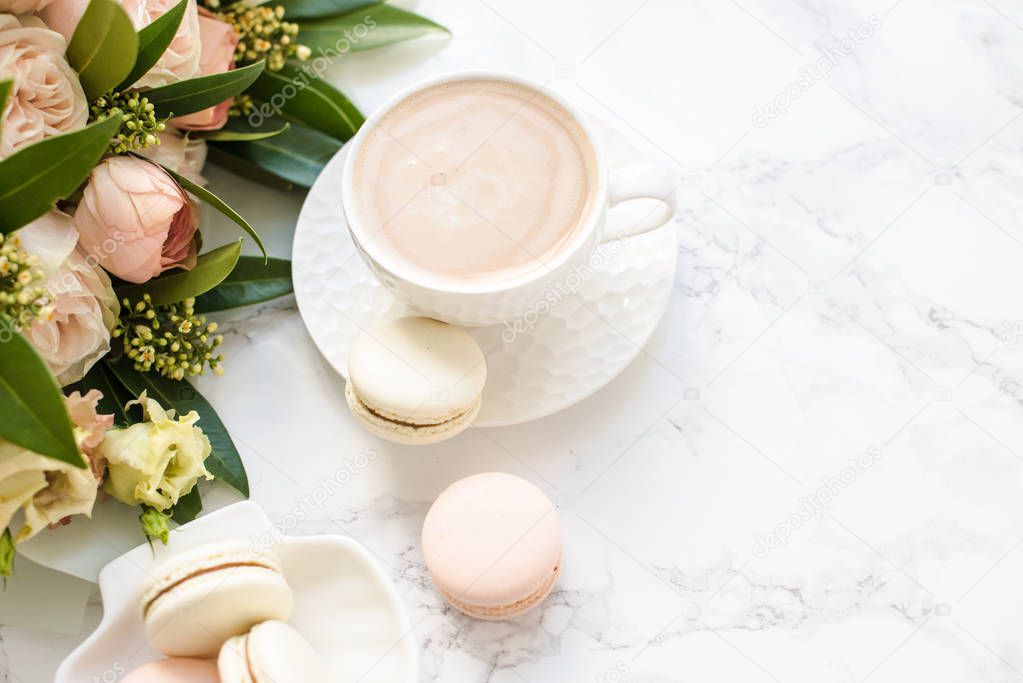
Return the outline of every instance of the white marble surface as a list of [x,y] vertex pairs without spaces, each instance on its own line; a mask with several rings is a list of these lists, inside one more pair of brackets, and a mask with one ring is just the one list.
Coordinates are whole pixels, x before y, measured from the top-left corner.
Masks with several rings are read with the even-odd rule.
[[[683,179],[680,268],[668,316],[641,357],[604,391],[560,415],[517,427],[470,432],[447,444],[412,450],[369,438],[345,413],[342,382],[317,355],[291,304],[244,312],[230,326],[227,377],[203,383],[247,459],[255,500],[298,533],[344,533],[361,541],[389,567],[409,607],[422,650],[422,680],[470,682],[627,681],[1008,681],[1023,678],[1022,509],[1023,253],[1023,9],[1007,0],[687,0],[563,1],[515,0],[431,0],[416,7],[454,29],[454,39],[350,57],[331,74],[368,111],[401,85],[444,70],[469,67],[509,68],[540,79],[622,124]],[[447,609],[430,588],[418,544],[419,525],[432,498],[455,478],[493,468],[519,474],[541,485],[560,505],[567,543],[564,578],[543,609],[509,623],[476,623]],[[0,681],[48,681],[61,657],[83,637],[1,628]],[[276,255],[287,256],[300,197],[261,190],[213,170],[213,186],[254,216]],[[780,116],[754,118],[755,113],[791,86],[796,95]],[[324,479],[348,482],[320,504]],[[360,470],[352,458],[369,446],[378,454]],[[834,47],[826,78],[813,66]],[[788,533],[784,543],[769,543],[779,526]],[[849,29],[868,35],[842,46]],[[99,617],[94,603],[83,629]]]

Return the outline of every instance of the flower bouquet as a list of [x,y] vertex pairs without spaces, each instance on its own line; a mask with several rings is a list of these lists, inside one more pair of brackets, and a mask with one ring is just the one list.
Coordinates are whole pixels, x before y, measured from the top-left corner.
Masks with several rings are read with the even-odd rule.
[[[90,517],[98,498],[137,507],[145,535],[166,541],[171,523],[191,521],[202,509],[197,481],[217,479],[248,496],[246,469],[224,424],[187,378],[224,371],[217,326],[206,314],[270,300],[291,292],[290,262],[269,258],[253,225],[206,188],[202,172],[207,155],[252,178],[287,186],[309,186],[324,163],[362,125],[362,115],[340,92],[318,79],[331,60],[346,53],[444,30],[432,22],[389,5],[345,0],[287,0],[283,7],[189,0],[0,0],[0,69],[0,577],[11,573],[16,545],[82,514]],[[220,211],[254,242],[261,256],[242,256],[242,239],[202,253],[201,211]]]

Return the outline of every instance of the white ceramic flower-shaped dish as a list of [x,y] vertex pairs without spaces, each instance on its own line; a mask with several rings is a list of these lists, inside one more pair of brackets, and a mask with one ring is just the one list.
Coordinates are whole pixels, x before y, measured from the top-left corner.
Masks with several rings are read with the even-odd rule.
[[57,673],[56,683],[118,680],[123,674],[144,663],[160,657],[147,643],[141,618],[140,601],[150,571],[165,558],[189,548],[217,540],[244,539],[258,547],[273,547],[282,561],[284,572],[295,596],[295,608],[290,623],[303,634],[327,662],[331,683],[413,683],[418,680],[418,650],[405,608],[394,587],[377,562],[359,543],[341,536],[281,537],[257,504],[244,501],[215,511],[175,530],[167,547],[142,545],[111,562],[100,572],[99,583],[105,612],[98,628],[63,662]]

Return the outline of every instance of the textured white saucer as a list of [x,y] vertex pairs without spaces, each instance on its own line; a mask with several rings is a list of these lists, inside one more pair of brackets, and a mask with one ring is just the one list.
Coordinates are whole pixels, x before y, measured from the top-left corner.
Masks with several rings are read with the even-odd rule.
[[[585,399],[619,374],[633,360],[655,329],[671,295],[677,259],[677,238],[674,223],[605,248],[579,287],[567,293],[552,292],[554,304],[541,306],[518,322],[517,332],[504,325],[469,329],[487,356],[488,374],[481,412],[474,424],[483,428],[521,423],[555,413]],[[329,162],[309,192],[297,221],[292,255],[294,288],[300,313],[316,345],[335,370],[345,377],[349,346],[360,331],[387,319],[414,313],[375,278],[357,254],[344,220],[340,204],[342,170],[348,147],[344,148]],[[649,163],[621,133],[594,118],[593,122],[610,167]],[[664,214],[658,202],[634,199],[609,211],[608,234]]]
[[295,596],[295,607],[289,623],[309,641],[326,662],[331,673],[328,683],[414,683],[419,680],[418,649],[406,610],[394,586],[371,553],[346,536],[282,537],[259,506],[246,500],[208,514],[172,532],[167,547],[142,545],[116,559],[100,572],[99,583],[104,609],[103,619],[95,631],[64,660],[57,672],[56,683],[118,680],[128,671],[160,656],[146,642],[139,602],[153,567],[169,555],[213,541],[242,538],[258,546],[271,546],[281,559],[283,570]]

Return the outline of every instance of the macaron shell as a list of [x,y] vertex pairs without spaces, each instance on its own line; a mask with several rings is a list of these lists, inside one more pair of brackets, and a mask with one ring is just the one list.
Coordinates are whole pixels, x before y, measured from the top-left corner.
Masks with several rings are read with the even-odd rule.
[[222,647],[217,659],[217,670],[219,674],[219,683],[252,683],[246,658],[247,634],[229,638]]
[[379,414],[416,424],[436,424],[465,413],[478,401],[486,380],[486,365],[483,353],[473,338],[460,328],[425,317],[405,317],[386,322],[360,335],[352,344],[348,362],[349,379],[357,396],[371,409]]
[[270,621],[258,625],[250,631],[246,645],[247,664],[254,677],[253,683],[301,683],[326,682],[328,678],[325,665],[321,657],[299,632],[290,626],[280,621]]
[[464,603],[454,596],[442,594],[445,599],[454,607],[465,614],[474,618],[484,620],[501,620],[515,617],[530,610],[545,600],[552,591],[560,574],[560,561],[558,565],[550,575],[548,582],[531,595],[517,602],[499,607],[488,607]]
[[[506,609],[518,613],[535,605],[549,593],[561,564],[562,540],[560,523],[555,509],[545,494],[532,484],[518,477],[502,473],[484,473],[465,478],[453,484],[438,497],[428,513],[424,523],[422,539],[424,556],[435,585],[441,594],[468,613]],[[523,605],[535,596],[539,596],[533,603]]]
[[157,566],[153,572],[153,578],[143,597],[143,606],[147,605],[167,587],[201,571],[226,565],[258,563],[282,572],[281,563],[271,550],[255,551],[249,543],[239,540],[209,543],[195,547],[172,556]]
[[215,657],[226,639],[244,633],[257,623],[271,619],[289,619],[293,606],[292,593],[282,573],[264,567],[235,566],[194,576],[171,588],[152,603],[144,618],[147,637],[154,648],[170,656]]
[[351,412],[367,430],[383,439],[407,445],[423,445],[440,442],[459,434],[470,426],[479,412],[482,404],[479,398],[470,409],[456,418],[437,425],[423,426],[414,426],[393,421],[381,415],[375,414],[356,396],[352,382],[347,382],[345,392],[346,400]]
[[190,658],[171,658],[151,662],[131,671],[122,679],[120,683],[220,683],[217,667],[210,661]]

